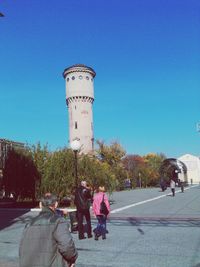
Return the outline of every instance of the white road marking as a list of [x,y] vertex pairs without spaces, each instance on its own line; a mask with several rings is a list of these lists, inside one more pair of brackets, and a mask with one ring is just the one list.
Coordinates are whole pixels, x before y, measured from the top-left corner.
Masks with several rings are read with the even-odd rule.
[[[168,193],[168,194],[163,195],[149,199],[135,203],[129,205],[116,209],[112,210],[111,213],[117,213],[124,210],[140,205],[156,200],[167,196],[172,195],[172,193]],[[185,191],[193,187],[196,187],[200,185],[194,185],[189,187],[184,188],[184,192]],[[180,191],[182,190],[178,190],[178,191],[175,192],[177,193],[182,192]]]

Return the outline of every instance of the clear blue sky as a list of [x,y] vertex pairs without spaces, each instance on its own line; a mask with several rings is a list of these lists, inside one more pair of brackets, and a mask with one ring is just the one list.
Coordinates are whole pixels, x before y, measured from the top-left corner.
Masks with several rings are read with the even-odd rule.
[[48,143],[51,149],[61,148],[68,144],[68,116],[65,101],[65,82],[61,74],[65,68],[77,63],[85,64],[93,68],[97,74],[95,81],[94,123],[94,131],[95,139],[103,139],[108,144],[113,140],[117,140],[130,154],[164,153],[169,157],[178,157],[186,153],[200,155],[200,134],[196,130],[196,123],[200,121],[200,1],[196,0],[100,0],[51,0],[22,0],[18,1],[10,0],[0,1],[0,10],[5,16],[0,21],[0,138],[4,138],[34,144],[39,141],[43,144]]

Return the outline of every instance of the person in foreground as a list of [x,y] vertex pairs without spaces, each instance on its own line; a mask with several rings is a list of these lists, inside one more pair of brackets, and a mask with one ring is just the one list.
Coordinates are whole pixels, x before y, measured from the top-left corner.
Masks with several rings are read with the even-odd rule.
[[79,237],[80,240],[86,238],[84,234],[84,229],[83,220],[85,216],[87,228],[87,234],[88,238],[92,238],[92,232],[91,234],[92,229],[91,225],[90,208],[90,204],[92,200],[92,198],[89,187],[87,187],[87,185],[86,181],[82,181],[80,186],[76,189],[75,194],[75,198],[74,202],[76,206],[77,210],[78,229]]
[[22,267],[67,267],[74,267],[78,254],[74,243],[71,235],[69,231],[69,226],[67,221],[63,218],[55,213],[55,211],[58,205],[57,197],[52,194],[46,194],[41,200],[42,209],[38,216],[32,219],[25,227],[22,238],[20,243],[19,252],[19,266]]
[[[98,221],[97,226],[94,230],[95,236],[95,240],[98,240],[99,237],[102,236],[102,239],[106,239],[106,232],[107,234],[106,225],[107,215],[109,214],[110,210],[110,206],[107,195],[105,193],[105,187],[103,186],[99,186],[98,191],[98,192],[94,197],[93,202],[93,206],[92,206],[94,214],[96,217]],[[107,209],[107,213],[102,213],[105,211],[101,210],[101,205],[102,201],[104,202]]]

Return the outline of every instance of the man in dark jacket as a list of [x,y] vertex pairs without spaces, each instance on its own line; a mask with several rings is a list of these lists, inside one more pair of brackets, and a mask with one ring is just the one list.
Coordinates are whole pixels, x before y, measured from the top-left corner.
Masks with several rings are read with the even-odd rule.
[[81,186],[76,189],[75,194],[75,198],[74,202],[76,206],[77,210],[78,229],[79,235],[79,239],[85,239],[84,232],[83,219],[85,216],[87,227],[87,234],[88,238],[91,238],[92,236],[92,232],[91,234],[92,229],[91,227],[90,208],[90,203],[92,199],[91,192],[90,194],[90,190],[87,186],[87,185],[86,181],[82,181],[81,184]]
[[69,226],[66,220],[55,213],[56,208],[58,204],[56,196],[48,193],[41,199],[42,211],[26,225],[20,245],[19,252],[19,266],[22,267],[64,267],[68,266],[71,267],[75,266],[75,262],[78,256],[76,249],[69,230]]

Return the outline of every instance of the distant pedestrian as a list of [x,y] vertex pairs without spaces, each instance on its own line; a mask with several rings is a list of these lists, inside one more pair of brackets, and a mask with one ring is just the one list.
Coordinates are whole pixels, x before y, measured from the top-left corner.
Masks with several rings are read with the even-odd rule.
[[90,238],[92,237],[91,216],[90,218],[90,206],[92,199],[90,189],[87,185],[86,181],[82,181],[80,186],[76,189],[75,194],[75,198],[74,202],[76,206],[77,210],[78,229],[79,237],[80,240],[86,238],[84,234],[84,229],[83,220],[85,216],[86,221],[87,233],[87,237]]
[[180,186],[182,194],[183,192],[184,194],[184,182],[179,179],[178,180],[178,185]]
[[69,231],[69,226],[66,220],[62,217],[56,214],[56,209],[58,204],[56,196],[52,194],[48,193],[42,198],[40,203],[42,208],[42,210],[39,215],[30,220],[30,221],[25,227],[22,238],[20,243],[19,254],[19,266],[22,267],[67,267],[65,266],[71,267],[75,266],[75,262],[78,256],[73,240]]
[[167,187],[166,183],[164,179],[161,179],[160,185],[162,190],[163,193],[167,188]]
[[184,184],[185,183],[181,182],[181,192],[184,193]]
[[106,225],[107,215],[109,214],[103,214],[101,210],[101,203],[103,200],[107,208],[108,212],[110,212],[110,206],[107,195],[105,193],[105,188],[104,186],[100,186],[98,189],[98,193],[95,194],[93,201],[93,211],[98,221],[97,226],[94,230],[95,236],[95,240],[98,240],[99,237],[102,236],[102,239],[106,239],[106,234],[107,232]]
[[172,178],[170,182],[170,186],[172,193],[173,198],[175,195],[175,185],[176,185],[174,180]]

